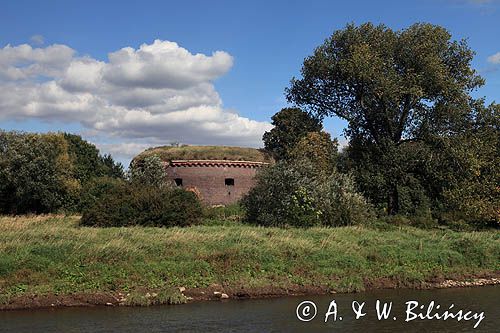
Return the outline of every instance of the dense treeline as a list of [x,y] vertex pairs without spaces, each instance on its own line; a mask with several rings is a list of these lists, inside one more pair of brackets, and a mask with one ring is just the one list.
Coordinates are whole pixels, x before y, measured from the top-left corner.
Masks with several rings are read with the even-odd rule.
[[[446,225],[500,226],[500,105],[493,103],[487,107],[482,99],[473,99],[470,93],[485,82],[470,65],[474,54],[465,41],[453,41],[448,31],[441,27],[428,24],[416,24],[399,31],[394,31],[383,25],[375,26],[369,23],[358,26],[352,24],[336,32],[314,51],[313,55],[305,59],[299,80],[294,78],[286,91],[288,100],[298,107],[283,109],[272,118],[275,127],[264,135],[265,146],[279,162],[272,170],[267,170],[259,178],[257,188],[243,201],[249,222],[264,224],[287,223],[285,218],[280,223],[274,219],[274,215],[290,212],[296,217],[315,213],[300,224],[308,225],[315,219],[321,224],[330,224],[326,218],[328,211],[344,209],[355,205],[358,195],[362,194],[379,218],[421,225]],[[326,152],[329,140],[318,140],[322,135],[321,120],[328,116],[335,116],[349,122],[345,134],[349,141],[348,146],[339,154]],[[333,181],[344,200],[332,202],[321,187]],[[301,159],[307,160],[321,170],[307,176],[308,182],[299,181],[306,169]],[[351,215],[335,225],[362,222]],[[270,193],[278,202],[260,198],[262,194]],[[345,179],[353,179],[356,186],[346,186]],[[286,183],[277,186],[274,180]],[[329,155],[332,163],[325,163]]]
[[87,183],[92,179],[105,176],[123,179],[125,175],[122,166],[114,161],[110,155],[100,155],[97,148],[76,135],[64,133],[52,133],[44,134],[0,131],[0,213],[7,214],[43,213],[63,211],[78,211],[80,207],[80,198]]
[[140,225],[149,226],[160,226],[189,225],[198,223],[202,214],[201,203],[193,193],[173,188],[167,179],[162,162],[157,156],[147,157],[141,166],[132,166],[130,172],[126,175],[121,164],[115,162],[110,155],[101,155],[94,145],[84,140],[80,136],[66,133],[52,133],[44,134],[0,131],[0,214],[82,213],[82,225],[103,227]]

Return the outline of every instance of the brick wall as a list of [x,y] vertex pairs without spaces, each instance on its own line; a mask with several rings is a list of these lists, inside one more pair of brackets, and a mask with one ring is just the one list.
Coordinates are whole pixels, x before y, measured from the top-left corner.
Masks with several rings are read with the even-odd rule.
[[[172,165],[167,166],[167,173],[172,180],[177,178],[182,179],[182,186],[187,189],[195,189],[200,193],[202,202],[212,205],[220,204],[225,205],[233,203],[237,201],[252,188],[255,182],[254,177],[259,168],[254,166],[237,166],[220,164],[211,166],[201,165],[180,166]],[[234,179],[234,186],[226,185],[225,179]]]

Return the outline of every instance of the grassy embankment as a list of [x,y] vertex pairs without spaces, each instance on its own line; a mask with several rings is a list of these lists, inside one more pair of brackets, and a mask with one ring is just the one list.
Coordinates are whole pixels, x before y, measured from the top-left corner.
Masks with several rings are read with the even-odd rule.
[[[31,295],[54,295],[62,296],[74,293],[86,293],[131,294],[123,298],[124,304],[168,303],[183,302],[184,296],[172,292],[173,287],[200,288],[217,285],[220,290],[230,293],[242,287],[247,290],[270,287],[288,289],[299,286],[321,287],[341,292],[362,290],[386,281],[395,286],[417,287],[427,280],[496,274],[500,271],[500,233],[494,231],[478,232],[456,232],[448,230],[422,230],[410,227],[392,227],[386,230],[363,227],[293,229],[263,228],[237,224],[165,229],[137,227],[123,228],[90,228],[78,226],[79,217],[42,216],[38,217],[0,217],[0,305]],[[148,292],[155,293],[149,299],[143,296]]]

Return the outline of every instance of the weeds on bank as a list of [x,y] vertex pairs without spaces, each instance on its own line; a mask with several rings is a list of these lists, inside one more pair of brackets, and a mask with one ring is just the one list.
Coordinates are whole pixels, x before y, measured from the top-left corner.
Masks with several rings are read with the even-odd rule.
[[424,230],[406,226],[392,226],[381,224],[375,227],[358,226],[334,228],[286,229],[249,226],[236,223],[231,224],[215,216],[212,224],[183,228],[132,227],[128,228],[91,228],[78,226],[79,217],[67,216],[37,216],[33,217],[0,217],[0,302],[5,302],[11,297],[30,293],[47,294],[67,294],[77,292],[131,292],[130,304],[182,301],[173,294],[158,292],[154,299],[146,299],[135,291],[170,290],[174,287],[205,287],[215,284],[250,287],[303,285],[326,286],[338,291],[361,291],[366,282],[384,278],[409,286],[431,279],[500,271],[500,235],[497,231],[463,232],[436,229]]

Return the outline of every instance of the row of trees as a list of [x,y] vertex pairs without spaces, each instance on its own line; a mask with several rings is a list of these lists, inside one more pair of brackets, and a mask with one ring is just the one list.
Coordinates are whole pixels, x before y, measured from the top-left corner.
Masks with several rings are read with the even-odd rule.
[[[275,205],[281,205],[301,191],[315,198],[321,197],[317,192],[324,180],[309,188],[305,185],[279,192],[269,175],[284,169],[295,170],[297,161],[305,158],[323,173],[338,180],[347,174],[355,180],[355,190],[347,191],[354,195],[357,190],[372,204],[379,215],[402,215],[412,217],[423,217],[444,223],[459,220],[482,225],[500,225],[500,137],[499,132],[500,108],[498,104],[485,105],[484,100],[471,98],[471,92],[485,82],[470,65],[474,54],[464,40],[454,41],[446,29],[430,24],[415,24],[404,30],[395,31],[383,25],[375,26],[369,23],[358,26],[352,24],[336,32],[314,51],[313,55],[305,59],[299,79],[294,78],[286,92],[288,101],[300,108],[285,108],[272,118],[275,127],[264,135],[265,148],[279,161],[277,167],[259,179],[259,193],[265,193],[267,189],[275,194]],[[349,122],[345,134],[349,141],[348,147],[338,154],[335,145],[322,130],[321,121],[328,116],[336,116]],[[258,193],[252,192],[244,202],[249,212],[249,219],[259,222],[259,217],[274,212],[276,207],[258,200]],[[255,207],[254,201],[262,206]]]
[[128,173],[125,173],[121,164],[115,162],[110,155],[101,155],[95,146],[76,135],[65,133],[51,133],[45,134],[10,132],[0,132],[0,214],[53,213],[82,213],[81,225],[92,226],[128,226],[133,225],[158,226],[191,225],[200,221],[202,214],[202,207],[197,197],[192,193],[173,187],[167,179],[162,161],[157,156],[147,157],[141,165],[132,165]]
[[114,161],[110,155],[100,155],[98,149],[93,145],[85,141],[79,136],[66,133],[53,133],[43,134],[0,131],[0,213],[7,214],[41,213],[56,212],[61,210],[70,211],[79,211],[82,193],[90,180],[97,177],[125,178],[122,165]]

